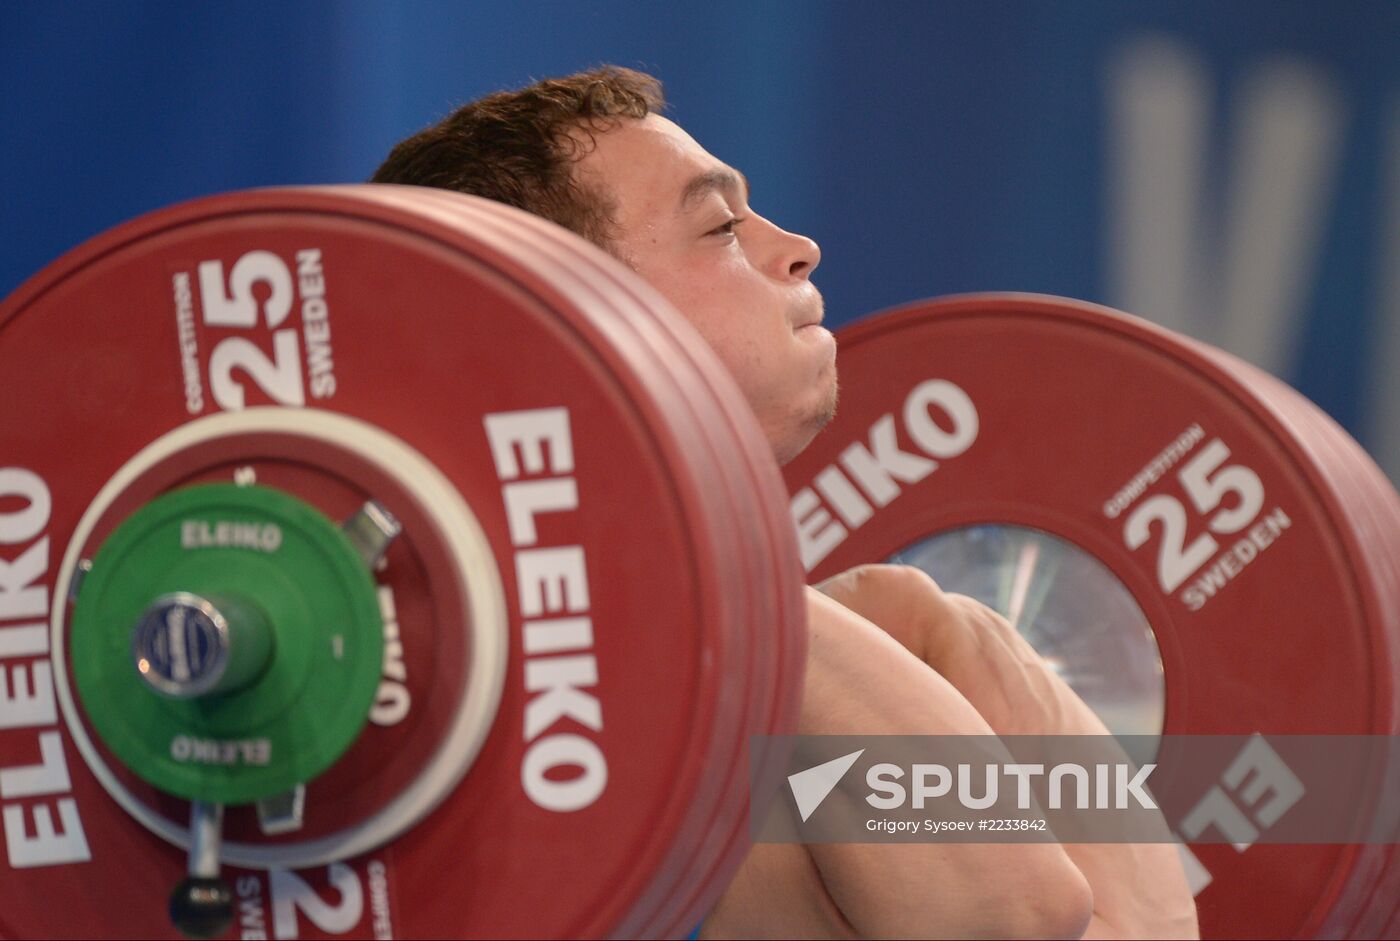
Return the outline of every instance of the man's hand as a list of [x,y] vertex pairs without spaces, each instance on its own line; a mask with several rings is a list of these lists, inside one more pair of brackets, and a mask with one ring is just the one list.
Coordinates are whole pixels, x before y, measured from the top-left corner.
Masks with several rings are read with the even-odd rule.
[[[845,572],[817,586],[823,593],[877,625],[956,688],[997,735],[1109,734],[1101,721],[1002,616],[969,597],[943,592],[925,572],[905,565],[867,565]],[[1175,847],[1170,844],[1068,844],[1065,851],[1088,880],[1094,892],[1094,916],[1085,937],[1197,937],[1199,932],[1195,909]]]
[[873,622],[958,689],[998,735],[1109,734],[1101,721],[1002,616],[972,598],[942,591],[929,575],[909,565],[873,565],[857,566],[816,586],[829,597]]

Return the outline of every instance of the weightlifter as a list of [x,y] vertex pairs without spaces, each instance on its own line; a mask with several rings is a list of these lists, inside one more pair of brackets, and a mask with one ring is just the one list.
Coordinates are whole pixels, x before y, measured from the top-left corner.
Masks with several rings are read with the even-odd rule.
[[[752,210],[747,181],[664,116],[661,85],[651,76],[622,68],[606,67],[481,98],[396,146],[373,181],[438,187],[494,199],[546,217],[601,246],[649,282],[695,326],[737,379],[781,463],[797,455],[833,416],[837,401],[836,344],[822,323],[823,299],[810,279],[821,258],[816,242],[781,228]],[[700,932],[701,937],[1195,937],[1197,914],[1175,850],[1170,844],[910,844],[756,844]],[[1108,734],[1102,724],[1003,618],[969,598],[947,593],[917,569],[879,565],[856,568],[807,591],[809,648],[800,734]]]

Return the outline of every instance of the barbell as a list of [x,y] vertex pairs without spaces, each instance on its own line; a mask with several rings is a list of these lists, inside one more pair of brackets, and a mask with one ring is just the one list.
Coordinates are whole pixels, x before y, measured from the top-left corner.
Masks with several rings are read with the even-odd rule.
[[[1297,393],[1221,353],[1115,312],[1061,299],[996,294],[929,302],[859,322],[841,334],[842,408],[834,424],[782,475],[734,383],[683,318],[607,254],[543,220],[469,196],[403,187],[350,186],[256,191],[197,200],[131,221],[82,245],[26,282],[0,308],[0,807],[5,831],[0,936],[303,936],[681,936],[704,918],[748,849],[749,815],[779,795],[805,655],[801,582],[864,562],[897,558],[1003,610],[1118,732],[1395,733],[1398,720],[1400,498],[1357,445]],[[1205,933],[1380,935],[1397,927],[1391,846],[1268,846],[1188,845]]]

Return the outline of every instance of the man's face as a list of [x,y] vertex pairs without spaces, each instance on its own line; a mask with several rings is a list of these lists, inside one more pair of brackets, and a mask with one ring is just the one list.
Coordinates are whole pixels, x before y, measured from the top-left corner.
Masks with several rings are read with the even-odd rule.
[[820,293],[808,279],[820,260],[819,248],[811,239],[784,231],[750,209],[744,177],[714,157],[674,123],[653,114],[641,120],[628,120],[596,135],[596,147],[575,166],[581,181],[602,191],[614,204],[614,250],[697,328],[732,373],[758,417],[780,463],[798,454],[834,414],[837,392],[834,337],[820,323],[824,312]]

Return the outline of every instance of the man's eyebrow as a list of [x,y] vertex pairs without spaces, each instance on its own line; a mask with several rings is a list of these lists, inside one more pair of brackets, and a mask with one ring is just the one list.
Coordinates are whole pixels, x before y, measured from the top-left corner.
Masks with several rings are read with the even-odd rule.
[[741,172],[728,167],[721,167],[702,173],[689,180],[681,192],[680,208],[683,212],[688,209],[698,200],[710,192],[717,190],[728,195],[741,194],[746,203],[749,197],[749,185],[747,179]]

